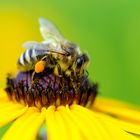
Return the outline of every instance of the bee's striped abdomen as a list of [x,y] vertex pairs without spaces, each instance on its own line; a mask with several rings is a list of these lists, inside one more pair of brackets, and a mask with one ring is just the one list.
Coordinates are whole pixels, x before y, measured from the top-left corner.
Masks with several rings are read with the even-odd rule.
[[34,68],[34,64],[43,57],[43,56],[48,54],[48,51],[46,50],[41,50],[31,49],[27,49],[19,58],[17,64],[20,70],[28,71],[33,69]]
[[37,61],[37,57],[36,50],[32,49],[27,49],[19,58],[17,63],[20,69],[22,69],[26,71],[31,70],[32,69],[32,65]]

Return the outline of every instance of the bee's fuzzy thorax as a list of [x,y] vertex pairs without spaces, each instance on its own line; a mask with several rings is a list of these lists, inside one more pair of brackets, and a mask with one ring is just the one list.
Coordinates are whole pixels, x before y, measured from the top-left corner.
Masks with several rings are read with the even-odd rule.
[[10,99],[15,100],[19,102],[22,101],[30,106],[35,106],[39,108],[44,107],[48,108],[47,107],[51,105],[56,105],[56,106],[69,104],[70,105],[74,103],[81,104],[79,105],[86,106],[92,104],[96,96],[97,92],[97,85],[95,84],[91,84],[87,78],[88,77],[84,76],[78,81],[74,81],[72,80],[68,77],[60,77],[56,76],[53,72],[46,74],[46,72],[45,71],[40,74],[37,75],[38,79],[33,82],[32,81],[32,75],[33,71],[29,71],[31,72],[20,72],[13,78],[12,79],[9,75],[7,78],[7,85],[6,89],[8,96],[9,94]]

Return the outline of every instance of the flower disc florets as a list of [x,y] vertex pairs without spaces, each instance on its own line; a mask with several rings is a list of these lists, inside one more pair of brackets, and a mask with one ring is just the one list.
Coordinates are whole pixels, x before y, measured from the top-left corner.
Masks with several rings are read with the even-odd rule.
[[86,76],[83,76],[80,81],[74,81],[69,77],[63,76],[65,77],[59,77],[54,74],[51,70],[47,69],[41,73],[36,76],[36,80],[32,81],[32,75],[33,71],[25,72],[20,72],[13,78],[10,76],[7,77],[7,85],[6,90],[9,96],[12,100],[16,100],[18,102],[24,102],[22,103],[27,104],[30,106],[35,106],[39,108],[43,107],[47,107],[51,105],[55,105],[56,106],[69,104],[70,105],[74,103],[84,106],[85,106],[89,107],[92,103],[94,100],[97,93],[97,85],[95,84],[91,84],[87,78]]

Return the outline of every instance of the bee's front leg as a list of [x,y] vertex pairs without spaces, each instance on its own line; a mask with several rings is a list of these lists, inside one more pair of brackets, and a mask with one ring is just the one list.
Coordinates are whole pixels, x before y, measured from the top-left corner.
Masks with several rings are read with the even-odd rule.
[[59,77],[63,77],[63,73],[60,65],[57,63],[54,69],[55,76],[56,75]]

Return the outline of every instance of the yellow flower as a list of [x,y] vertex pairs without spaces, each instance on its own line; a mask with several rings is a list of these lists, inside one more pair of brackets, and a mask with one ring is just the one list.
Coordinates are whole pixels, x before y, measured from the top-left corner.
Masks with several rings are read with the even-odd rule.
[[0,90],[0,128],[10,122],[13,122],[2,138],[4,140],[8,140],[12,139],[16,140],[28,140],[35,139],[40,127],[44,123],[46,124],[46,128],[47,138],[50,140],[62,139],[67,140],[67,139],[71,140],[73,139],[78,140],[94,140],[92,139],[101,140],[105,139],[107,140],[122,139],[133,140],[139,139],[140,131],[140,111],[133,109],[125,104],[120,103],[112,100],[99,98],[96,99],[94,105],[92,106],[92,110],[78,105],[64,106],[60,106],[56,108],[56,107],[52,105],[47,108],[43,108],[39,109],[36,107],[29,107],[17,102],[10,100],[4,90]]
[[[2,89],[0,91],[0,128],[11,122],[12,123],[5,133],[2,138],[4,140],[34,140],[37,136],[42,125],[45,124],[46,126],[46,135],[48,140],[54,140],[58,139],[65,140],[119,140],[117,139],[135,140],[139,139],[140,133],[140,111],[136,109],[122,103],[112,100],[111,100],[98,97],[93,103],[93,98],[88,98],[87,101],[83,101],[85,96],[82,96],[81,101],[83,98],[82,104],[88,105],[92,102],[92,106],[89,108],[84,107],[75,103],[71,105],[66,103],[65,105],[60,105],[60,99],[54,104],[50,101],[48,106],[44,105],[46,102],[41,99],[37,97],[32,99],[32,94],[28,94],[24,88],[21,92],[21,88],[28,87],[22,84],[20,89],[20,85],[16,84],[17,87],[13,89],[14,93],[10,92],[9,93]],[[19,94],[15,93],[17,92],[26,95],[30,95],[25,100],[23,95],[21,99]],[[22,78],[28,78],[23,76]],[[38,102],[38,100],[44,103]],[[47,97],[51,100],[52,98]]]

